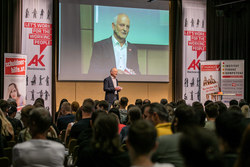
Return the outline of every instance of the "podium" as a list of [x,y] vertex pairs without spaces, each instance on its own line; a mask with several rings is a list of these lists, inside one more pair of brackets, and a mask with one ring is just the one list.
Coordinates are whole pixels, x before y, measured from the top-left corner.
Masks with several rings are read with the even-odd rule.
[[222,94],[214,93],[209,94],[213,97],[214,100],[215,98],[215,101],[221,101],[223,98],[223,96],[235,96],[235,94]]

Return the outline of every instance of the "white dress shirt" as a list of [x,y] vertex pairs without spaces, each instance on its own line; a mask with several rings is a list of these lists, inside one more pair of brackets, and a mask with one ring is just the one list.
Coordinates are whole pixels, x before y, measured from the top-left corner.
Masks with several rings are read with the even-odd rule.
[[127,48],[128,44],[127,41],[125,42],[123,46],[121,46],[119,42],[115,39],[114,35],[112,35],[112,40],[114,52],[116,64],[116,68],[123,71],[127,68],[126,63],[127,65]]
[[[113,76],[111,76],[114,87],[115,88],[118,86],[117,83],[116,77],[115,79]],[[117,91],[115,91],[115,94],[117,94]]]

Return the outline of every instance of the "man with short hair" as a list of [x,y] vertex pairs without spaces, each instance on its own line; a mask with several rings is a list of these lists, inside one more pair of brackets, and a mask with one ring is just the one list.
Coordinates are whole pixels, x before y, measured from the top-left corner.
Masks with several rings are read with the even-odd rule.
[[128,134],[127,145],[132,165],[132,166],[149,167],[173,167],[173,165],[171,164],[161,164],[157,163],[153,164],[151,160],[151,157],[153,153],[156,149],[158,145],[156,141],[157,137],[157,132],[154,126],[147,121],[143,120],[140,120],[131,125]]
[[46,136],[51,124],[52,120],[49,111],[41,107],[40,108],[36,108],[31,111],[30,114],[29,124],[30,132],[32,136],[32,139],[28,141],[15,145],[13,149],[13,159],[12,163],[14,167],[19,166],[17,167],[28,166],[48,166],[63,167],[64,160],[65,154],[65,150],[64,146],[60,143],[46,139]]
[[127,112],[126,108],[128,103],[128,98],[126,97],[122,97],[120,100],[120,109],[119,110],[121,119],[121,123],[124,124],[126,123],[127,119]]
[[59,131],[66,130],[69,123],[74,122],[75,120],[75,116],[72,114],[71,105],[69,102],[64,102],[62,105],[61,109],[62,115],[62,116],[58,118],[57,123],[57,127]]
[[107,113],[108,113],[109,107],[109,103],[107,101],[103,100],[101,100],[98,105],[99,109],[103,110]]
[[205,106],[205,110],[207,119],[207,123],[206,121],[205,126],[204,128],[208,129],[212,131],[216,130],[215,129],[215,120],[218,115],[218,110],[219,106],[216,103],[213,102],[209,103],[209,104]]
[[89,74],[93,74],[98,75],[103,74],[103,71],[107,71],[108,70],[112,67],[116,67],[119,72],[119,74],[136,75],[140,74],[138,61],[137,50],[136,46],[127,41],[126,39],[129,32],[130,26],[130,20],[128,16],[128,15],[121,13],[116,16],[112,24],[113,34],[111,37],[98,42],[94,43],[93,49],[93,53],[91,59],[89,71]]
[[162,105],[158,103],[152,103],[151,105],[150,103],[149,116],[147,119],[151,121],[155,126],[157,130],[158,137],[164,135],[168,135],[172,134],[171,127],[171,123],[167,121],[169,116],[167,111],[166,108]]
[[82,119],[75,123],[72,127],[70,133],[70,137],[73,138],[77,139],[79,135],[81,132],[90,128],[91,128],[90,123],[92,113],[94,110],[94,106],[91,105],[91,104],[87,104],[85,105],[80,108],[82,111]]
[[123,89],[119,86],[118,85],[118,80],[116,79],[118,72],[118,70],[116,68],[112,68],[110,71],[110,76],[104,79],[104,85],[103,89],[105,92],[105,99],[109,104],[110,107],[114,102],[114,101],[119,99],[119,97],[118,92],[122,90]]

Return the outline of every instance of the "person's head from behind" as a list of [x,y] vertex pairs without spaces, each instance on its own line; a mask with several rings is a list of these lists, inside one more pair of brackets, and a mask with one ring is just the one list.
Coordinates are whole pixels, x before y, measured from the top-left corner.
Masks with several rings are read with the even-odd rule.
[[144,99],[142,105],[149,104],[151,104],[151,101],[148,99]]
[[243,105],[241,108],[242,114],[243,114],[245,118],[250,118],[250,114],[249,107],[248,105]]
[[168,100],[166,98],[162,98],[164,99],[161,99],[160,104],[164,105],[168,104]]
[[18,89],[16,84],[15,83],[11,83],[10,85],[9,83],[8,90],[9,94],[9,98],[16,99],[21,96]]
[[249,105],[248,104],[245,99],[241,99],[240,101],[239,99],[239,106],[240,108],[245,105]]
[[143,104],[142,99],[137,99],[136,98],[135,105],[141,108],[142,106],[142,102]]
[[238,150],[242,136],[243,133],[246,126],[245,122],[244,121],[244,117],[241,113],[231,111],[233,112],[226,112],[218,116],[216,120],[215,119],[216,133],[219,138],[221,142],[221,148],[220,146],[222,152],[227,152],[236,153]]
[[208,105],[210,103],[214,101],[208,100],[206,102],[205,100],[204,106]]
[[119,109],[120,107],[120,101],[119,100],[115,100],[113,104],[113,108],[115,108]]
[[44,107],[44,99],[40,98],[37,98],[34,103],[33,106],[36,107]]
[[128,98],[126,97],[121,97],[120,102],[120,108],[125,109],[128,104]]
[[93,99],[89,98],[85,99],[84,100],[82,106],[89,105],[90,105],[94,108],[95,107],[95,103]]
[[192,106],[195,112],[195,114],[198,120],[200,126],[203,127],[205,126],[206,115],[204,109],[203,105],[199,102],[194,102],[193,101]]
[[227,111],[227,107],[224,103],[220,101],[216,101],[215,103],[219,106],[218,110],[219,114],[221,114]]
[[118,73],[118,72],[117,68],[112,68],[110,71],[110,75],[115,78],[116,78],[116,77]]
[[113,114],[117,115],[119,122],[121,121],[119,109],[115,108],[111,108],[108,113],[110,114],[111,113],[115,113]]
[[10,105],[6,100],[0,99],[0,107],[2,111],[5,115],[6,117],[10,106]]
[[72,108],[71,110],[71,104],[68,102],[64,102],[62,105],[61,109],[62,113],[63,116],[64,114],[64,116],[70,113],[71,113]]
[[86,116],[88,117],[92,115],[90,114],[92,114],[94,110],[94,106],[91,105],[91,104],[87,104],[81,107],[82,113],[82,118]]
[[60,102],[59,108],[58,111],[59,113],[61,111],[61,107],[64,102],[68,102],[68,100],[66,99],[62,99]]
[[120,140],[118,133],[118,125],[117,118],[112,114],[99,114],[95,121],[94,120],[93,129],[93,138],[92,143],[95,150],[99,150],[99,151],[108,153],[113,154],[119,152]]
[[237,105],[233,105],[228,108],[228,112],[235,112],[242,113],[242,112],[241,108]]
[[132,124],[137,121],[141,119],[142,119],[141,110],[139,107],[135,106],[131,107],[128,111],[128,120],[129,124]]
[[171,128],[173,132],[173,133],[180,132],[184,131],[186,128],[198,125],[198,123],[199,123],[194,110],[191,106],[186,105],[182,104],[184,105],[179,105],[176,109],[174,113],[175,114],[174,119],[172,123]]
[[34,107],[33,105],[27,105],[25,106],[21,109],[21,119],[24,125],[24,127],[28,127],[29,115],[30,111],[35,108]]
[[141,107],[142,115],[143,120],[144,119],[148,119],[149,115],[150,104],[146,104]]
[[177,108],[179,105],[186,105],[186,101],[184,99],[180,99],[179,101],[178,99],[176,106],[177,104]]
[[222,166],[221,155],[219,149],[218,142],[216,136],[211,134],[212,133],[203,128],[199,127],[191,127],[187,129],[186,129],[184,133],[182,135],[179,142],[179,149],[181,154],[184,159],[185,166],[190,167],[220,167]]
[[157,143],[156,141],[157,137],[157,133],[156,129],[149,121],[143,120],[139,120],[130,126],[128,133],[127,146],[132,160],[135,157],[143,156],[147,156],[150,158],[152,154],[156,149],[157,147]]
[[17,107],[13,105],[10,105],[10,107],[8,113],[9,117],[14,118],[15,118],[17,111]]
[[99,105],[99,109],[104,110],[107,112],[108,112],[109,105],[107,101],[103,100],[101,100],[98,105]]
[[205,106],[205,111],[208,119],[215,119],[218,115],[218,113],[219,115],[218,110],[219,107],[216,103],[213,102],[209,103],[209,104]]
[[30,111],[29,116],[29,124],[30,132],[32,136],[32,138],[40,137],[44,139],[46,138],[46,135],[49,128],[51,124],[52,119],[50,115],[49,111],[44,108],[40,107],[41,108],[36,108]]
[[238,105],[238,101],[234,99],[232,99],[229,103],[230,106],[234,105]]
[[79,107],[79,103],[77,101],[73,101],[71,105],[73,113],[74,112],[76,112],[77,111]]
[[159,124],[159,123],[163,123],[168,122],[168,117],[169,117],[168,113],[166,109],[162,104],[156,103],[152,103],[151,105],[150,103],[149,115],[150,116],[146,119],[152,122],[155,126]]
[[117,42],[121,42],[125,41],[129,32],[130,26],[130,21],[129,17],[125,14],[121,13],[122,14],[119,14],[115,17],[113,22],[112,24],[112,28],[114,33],[114,37],[119,41]]

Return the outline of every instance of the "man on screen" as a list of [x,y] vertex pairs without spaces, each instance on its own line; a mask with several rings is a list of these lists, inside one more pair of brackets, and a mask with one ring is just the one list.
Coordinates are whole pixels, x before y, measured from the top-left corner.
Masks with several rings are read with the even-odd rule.
[[108,101],[110,107],[112,105],[114,101],[119,99],[118,92],[121,91],[122,87],[118,86],[118,79],[117,81],[116,77],[118,73],[118,70],[116,68],[112,68],[110,71],[110,76],[104,79],[104,88],[103,88],[105,92],[105,100]]
[[125,14],[119,14],[114,18],[114,22],[112,24],[113,34],[111,37],[98,42],[94,43],[93,50],[92,58],[90,63],[89,74],[101,74],[105,71],[107,71],[111,68],[115,66],[117,69],[119,74],[136,75],[140,74],[139,69],[137,53],[137,51],[136,47],[127,41],[126,38],[129,32],[130,25],[130,21],[128,16]]

